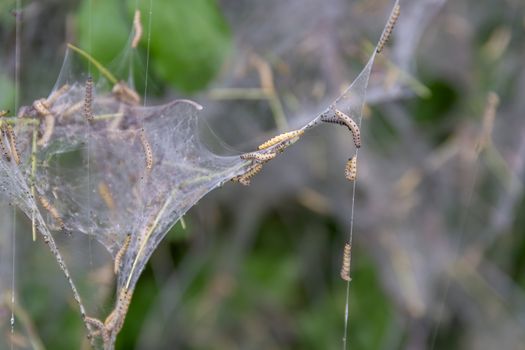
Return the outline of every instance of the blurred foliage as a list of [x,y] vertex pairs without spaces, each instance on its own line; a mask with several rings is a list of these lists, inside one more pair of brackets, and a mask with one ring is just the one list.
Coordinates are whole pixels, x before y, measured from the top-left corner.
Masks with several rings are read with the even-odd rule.
[[[143,36],[139,47],[144,57],[143,62],[147,61],[146,54],[149,45],[150,64],[153,69],[152,73],[161,81],[177,88],[184,92],[195,92],[205,87],[216,76],[231,48],[231,33],[221,12],[214,0],[158,0],[151,4],[154,7],[150,16],[150,1],[138,1],[142,16]],[[128,0],[128,6],[117,0],[96,1],[84,0],[78,14],[78,30],[79,44],[107,66],[121,51],[129,37],[135,4],[135,0]]]

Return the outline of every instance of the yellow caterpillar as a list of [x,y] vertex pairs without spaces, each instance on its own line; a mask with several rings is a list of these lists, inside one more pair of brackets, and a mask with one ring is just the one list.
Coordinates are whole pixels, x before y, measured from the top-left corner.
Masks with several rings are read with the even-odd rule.
[[239,176],[233,177],[232,181],[241,183],[242,185],[246,186],[250,185],[251,179],[253,177],[256,175],[262,170],[263,166],[262,164],[257,164],[254,166],[245,173]]
[[357,176],[357,160],[356,156],[354,156],[348,160],[345,169],[345,177],[350,181],[355,181]]
[[10,124],[6,124],[5,127],[5,131],[7,134],[10,146],[11,152],[12,157],[16,164],[20,164],[20,159],[17,147],[16,138],[16,136],[12,127]]
[[247,153],[240,156],[241,159],[246,160],[254,160],[262,163],[267,162],[271,160],[276,157],[276,153],[269,153],[263,154],[256,152],[250,152],[252,153]]
[[122,247],[120,248],[115,257],[114,264],[114,273],[117,274],[120,268],[122,258],[123,258],[129,246],[131,239],[131,234],[128,233],[125,239]]
[[143,147],[145,155],[146,161],[146,169],[151,170],[153,166],[153,154],[151,146],[145,134],[145,132],[143,128],[140,133],[140,141]]
[[63,229],[64,231],[65,225],[57,209],[43,196],[39,196],[39,200],[43,208],[47,210],[56,222],[62,231]]
[[281,134],[270,139],[259,146],[258,149],[261,150],[269,148],[282,142],[290,140],[294,138],[299,137],[303,134],[304,134],[304,130],[300,129],[301,130],[296,130]]
[[400,6],[398,3],[394,8],[391,14],[386,27],[381,37],[376,50],[377,53],[381,53],[381,52],[388,41],[394,28],[400,14]]
[[141,12],[137,9],[135,12],[133,24],[134,24],[134,31],[135,31],[131,46],[132,48],[136,48],[138,45],[143,33],[143,30],[141,22]]
[[342,279],[346,281],[351,281],[350,273],[351,263],[351,244],[347,243],[346,243],[344,248],[343,257],[343,261],[341,270],[340,274]]

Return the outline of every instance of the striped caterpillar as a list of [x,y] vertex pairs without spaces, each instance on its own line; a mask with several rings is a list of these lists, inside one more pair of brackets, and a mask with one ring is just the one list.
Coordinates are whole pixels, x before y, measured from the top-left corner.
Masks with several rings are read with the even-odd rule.
[[10,162],[11,158],[9,155],[9,154],[5,145],[4,140],[5,130],[3,125],[1,126],[0,135],[0,148],[3,154],[6,161],[9,162]]
[[392,11],[386,27],[382,34],[377,47],[376,51],[377,53],[381,53],[384,47],[388,41],[394,28],[400,14],[400,6],[401,5],[397,4],[396,5]]
[[357,149],[361,147],[361,136],[359,127],[354,120],[344,113],[336,109],[334,116],[322,115],[321,120],[328,123],[332,123],[347,126],[352,134],[354,143]]
[[85,86],[85,92],[83,110],[84,116],[89,122],[93,122],[94,121],[93,110],[93,80],[91,76],[89,76],[86,81]]
[[263,154],[256,152],[252,152],[250,153],[246,153],[241,155],[240,158],[244,160],[254,160],[258,162],[263,163],[267,162],[275,158],[276,157],[276,153],[269,153]]
[[296,130],[285,133],[279,135],[274,137],[260,145],[258,148],[260,150],[266,149],[283,142],[286,141],[290,140],[294,138],[299,137],[303,134],[304,134],[304,129],[299,129],[301,130]]
[[153,166],[153,154],[151,146],[147,138],[146,137],[144,129],[141,129],[140,136],[140,141],[143,147],[145,155],[146,161],[146,169],[151,170]]
[[126,289],[122,289],[119,295],[115,308],[106,319],[104,322],[104,327],[106,332],[119,332],[123,326],[124,318],[126,314],[130,304],[132,296],[132,293]]
[[6,124],[5,127],[4,132],[7,133],[8,138],[11,151],[11,154],[13,159],[17,165],[20,164],[20,159],[17,147],[16,138],[15,132],[10,124]]
[[346,281],[351,281],[350,273],[351,263],[351,245],[350,243],[346,243],[344,249],[342,266],[340,274],[341,278]]
[[[12,126],[7,123],[1,125],[0,136],[0,148],[2,151],[6,160],[9,161],[13,159],[18,166],[20,163],[20,159],[17,146],[16,140],[16,136]],[[8,139],[10,151],[12,152],[10,157],[6,146],[4,142],[4,136]],[[9,112],[5,111],[0,112],[0,117],[4,116]]]
[[123,243],[123,246],[120,248],[115,257],[114,264],[114,273],[117,274],[120,268],[122,258],[123,258],[129,246],[131,239],[131,234],[128,233]]
[[346,165],[345,168],[345,177],[350,181],[355,181],[357,176],[357,158],[358,157],[354,156],[348,160]]
[[64,231],[65,225],[57,209],[43,196],[38,196],[40,202],[43,208],[47,210],[56,222],[62,231],[63,229]]
[[133,24],[134,24],[134,31],[135,31],[131,46],[132,48],[136,48],[138,45],[143,33],[143,30],[141,22],[141,12],[137,9],[135,12]]
[[263,166],[262,164],[256,164],[245,173],[239,176],[233,177],[232,181],[241,183],[242,185],[246,186],[250,185],[251,181],[251,178],[258,174],[261,170],[262,170]]

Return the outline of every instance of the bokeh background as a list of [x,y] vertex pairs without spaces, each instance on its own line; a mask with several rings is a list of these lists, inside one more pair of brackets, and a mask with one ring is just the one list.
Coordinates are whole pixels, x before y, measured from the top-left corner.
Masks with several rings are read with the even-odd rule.
[[[525,342],[525,233],[523,184],[525,177],[525,69],[525,3],[520,0],[401,0],[401,16],[389,46],[377,60],[372,73],[363,123],[363,145],[359,160],[349,312],[349,345],[353,349],[522,349]],[[84,48],[126,80],[129,71],[118,66],[130,34],[135,6],[141,8],[145,34],[135,55],[133,74],[138,91],[143,92],[147,66],[148,83],[147,104],[152,105],[180,97],[191,98],[205,106],[201,136],[217,152],[232,154],[248,151],[273,134],[300,126],[321,111],[355,78],[366,62],[394,3],[386,0],[193,0],[144,0],[22,1],[21,13],[16,11],[16,1],[0,0],[0,108],[15,110],[15,20],[20,20],[20,104],[27,104],[49,94],[60,71],[67,41]],[[334,349],[342,347],[346,285],[339,277],[342,251],[348,236],[352,188],[343,175],[344,164],[354,147],[347,131],[328,125],[314,131],[265,168],[247,189],[230,183],[208,195],[185,216],[186,229],[177,224],[160,245],[139,282],[126,322],[116,346],[120,349]],[[0,198],[0,348],[33,349],[88,348],[83,326],[64,278],[42,240],[31,242],[30,222]],[[75,268],[87,268],[77,282],[92,292],[93,308],[103,315],[111,310],[113,283],[110,259],[90,271],[85,245],[63,240],[62,251]],[[12,277],[16,285],[15,332],[10,331]]]

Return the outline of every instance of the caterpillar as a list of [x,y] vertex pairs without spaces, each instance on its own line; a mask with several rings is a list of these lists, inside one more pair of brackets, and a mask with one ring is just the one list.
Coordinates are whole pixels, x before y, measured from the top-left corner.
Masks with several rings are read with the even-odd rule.
[[49,107],[45,99],[39,99],[35,101],[34,101],[32,106],[37,112],[39,114],[44,117],[48,115],[51,115],[51,112],[49,111]]
[[53,133],[55,124],[55,118],[53,114],[47,114],[46,116],[45,114],[44,125],[44,132],[41,137],[37,144],[40,146],[42,146],[48,143]]
[[135,12],[133,24],[134,24],[134,29],[135,31],[131,47],[135,49],[138,45],[143,33],[143,30],[141,22],[141,12],[137,9]]
[[322,115],[321,120],[328,123],[332,123],[347,126],[351,133],[353,137],[353,141],[357,149],[361,147],[361,136],[359,127],[354,120],[344,113],[336,109],[334,116]]
[[335,116],[339,118],[344,121],[347,126],[350,130],[352,134],[354,143],[357,149],[361,147],[361,136],[359,127],[355,121],[347,115],[342,112],[338,110],[335,110]]
[[392,11],[386,27],[382,34],[375,52],[379,53],[377,54],[381,53],[384,47],[388,41],[394,28],[400,14],[400,6],[401,5],[397,4],[396,5]]
[[354,156],[348,160],[346,165],[345,168],[345,177],[350,181],[355,181],[357,176],[357,158],[358,157]]
[[88,338],[94,337],[100,335],[103,339],[104,344],[109,343],[110,339],[109,338],[109,334],[105,331],[105,327],[103,323],[99,320],[95,318],[85,316],[84,320],[87,324],[96,329],[95,331],[90,330],[90,335],[89,333]]
[[93,112],[92,108],[93,102],[93,80],[91,76],[89,76],[86,81],[85,86],[85,92],[83,110],[84,116],[89,122],[93,122],[94,120]]
[[5,131],[7,134],[11,151],[12,158],[18,166],[19,163],[20,165],[20,159],[17,147],[16,138],[15,132],[10,124],[6,124],[5,127]]
[[105,203],[108,208],[112,211],[116,210],[115,209],[115,203],[113,199],[113,197],[109,188],[105,182],[100,182],[98,186],[98,191],[100,196]]
[[304,129],[299,129],[301,130],[296,130],[285,133],[279,135],[274,137],[260,145],[258,148],[260,150],[269,148],[282,142],[290,140],[294,138],[299,137],[303,134],[304,134]]
[[49,106],[53,106],[55,102],[69,90],[70,86],[71,85],[65,84],[57,90],[54,91],[45,102],[46,105]]
[[123,325],[124,319],[130,304],[132,296],[132,292],[126,289],[122,289],[119,295],[116,305],[114,309],[106,319],[104,322],[104,327],[107,332],[119,332]]
[[263,163],[267,162],[275,158],[276,157],[276,153],[269,153],[263,154],[256,152],[252,152],[250,153],[246,153],[241,155],[240,158],[244,160],[254,160],[258,162]]
[[346,243],[344,249],[342,266],[340,274],[341,278],[346,281],[351,281],[350,273],[351,263],[351,245],[350,243]]
[[140,102],[140,97],[136,91],[127,86],[126,82],[121,81],[114,85],[112,92],[118,100],[131,105],[138,105]]
[[128,233],[126,236],[122,246],[117,253],[115,257],[114,264],[114,273],[117,274],[120,268],[122,258],[123,258],[129,246],[131,239],[131,234]]
[[252,178],[256,175],[262,170],[263,166],[262,164],[257,164],[251,168],[245,173],[239,176],[233,177],[232,181],[241,183],[242,185],[246,186],[250,185],[251,181],[251,177]]
[[149,142],[146,137],[144,129],[141,129],[140,136],[140,141],[144,149],[145,156],[146,160],[146,169],[151,170],[153,166],[153,154],[151,146]]
[[2,125],[0,129],[0,148],[3,154],[6,161],[9,162],[10,162],[11,158],[4,143],[4,139],[5,131],[4,125]]
[[65,225],[58,211],[48,200],[48,199],[43,196],[38,196],[41,204],[43,208],[47,210],[56,222],[62,231],[63,229],[64,231]]

